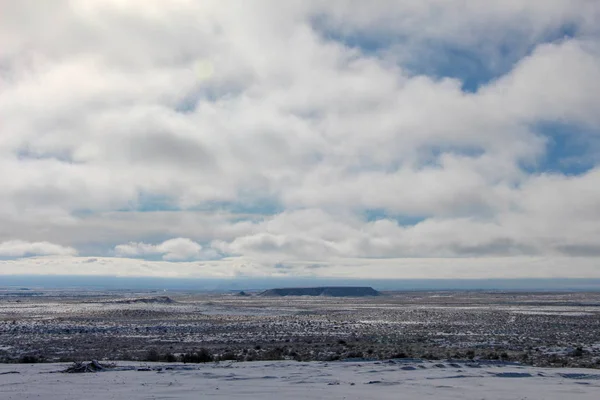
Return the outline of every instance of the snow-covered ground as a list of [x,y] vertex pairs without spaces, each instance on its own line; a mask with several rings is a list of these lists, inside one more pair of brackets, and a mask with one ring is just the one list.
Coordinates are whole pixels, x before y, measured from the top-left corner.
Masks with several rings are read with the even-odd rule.
[[600,370],[572,369],[547,369],[505,364],[401,360],[386,362],[317,362],[303,363],[286,361],[207,364],[196,365],[145,363],[119,363],[116,369],[96,373],[74,374],[54,373],[66,369],[69,364],[0,364],[0,399],[39,399],[50,400],[83,399],[188,399],[211,398],[234,399],[238,398],[253,399],[456,399],[598,399],[600,395]]

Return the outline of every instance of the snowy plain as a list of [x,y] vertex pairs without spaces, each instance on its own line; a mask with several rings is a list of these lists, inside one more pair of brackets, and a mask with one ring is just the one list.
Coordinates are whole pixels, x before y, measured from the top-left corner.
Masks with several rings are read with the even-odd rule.
[[70,364],[0,364],[0,400],[32,399],[57,400],[80,399],[198,399],[202,398],[229,399],[431,399],[528,399],[598,399],[600,395],[600,370],[560,368],[537,368],[511,364],[455,361],[425,361],[409,359],[373,362],[300,362],[288,361],[266,362],[226,362],[206,364],[174,364],[119,362],[116,368],[96,373],[72,374],[59,373]]

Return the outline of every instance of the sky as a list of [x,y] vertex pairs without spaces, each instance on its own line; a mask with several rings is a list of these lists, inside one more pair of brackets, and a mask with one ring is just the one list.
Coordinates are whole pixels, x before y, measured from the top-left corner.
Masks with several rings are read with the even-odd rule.
[[600,3],[596,0],[288,0],[170,0],[0,0],[0,274],[147,276],[170,277],[324,277],[389,279],[536,278],[600,278],[600,24]]

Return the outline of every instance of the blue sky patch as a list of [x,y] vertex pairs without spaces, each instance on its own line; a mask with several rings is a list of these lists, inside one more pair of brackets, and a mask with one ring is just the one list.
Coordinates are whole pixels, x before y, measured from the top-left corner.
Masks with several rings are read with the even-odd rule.
[[541,123],[536,125],[534,129],[540,135],[544,137],[546,141],[546,151],[543,157],[534,165],[523,166],[526,171],[532,173],[559,173],[568,176],[575,176],[584,174],[596,166],[600,156],[600,131],[590,129],[570,124],[554,122],[552,123]]
[[413,215],[401,215],[392,213],[384,209],[379,208],[365,209],[362,214],[368,222],[373,222],[386,219],[397,222],[400,226],[413,226],[427,219],[427,218],[423,216]]
[[137,201],[126,208],[119,210],[120,211],[152,212],[163,211],[182,211],[176,204],[176,201],[168,196],[164,195],[143,192],[139,192]]
[[317,16],[311,20],[312,28],[326,40],[338,42],[350,48],[359,50],[363,55],[380,56],[393,47],[401,48],[406,45],[409,58],[401,60],[401,66],[413,75],[426,75],[436,79],[453,78],[462,81],[461,89],[465,92],[475,93],[481,87],[509,72],[519,60],[531,54],[537,45],[573,38],[577,35],[578,27],[573,23],[566,23],[557,29],[550,30],[535,43],[527,44],[526,30],[515,30],[494,41],[483,42],[475,46],[468,46],[444,40],[421,40],[415,43],[414,38],[404,35],[387,33],[377,30],[373,32],[352,31],[346,32],[336,29],[324,16]]
[[277,201],[273,199],[248,199],[233,202],[227,201],[217,201],[205,203],[192,208],[193,211],[200,211],[227,212],[233,214],[269,215],[275,215],[285,211],[284,207]]

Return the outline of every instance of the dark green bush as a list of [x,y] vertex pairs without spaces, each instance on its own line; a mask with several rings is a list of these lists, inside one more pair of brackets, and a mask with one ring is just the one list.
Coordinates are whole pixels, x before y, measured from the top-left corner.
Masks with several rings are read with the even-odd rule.
[[144,360],[145,361],[152,362],[156,362],[160,361],[160,356],[157,350],[155,349],[150,349],[146,354]]
[[34,355],[24,355],[19,359],[19,363],[28,364],[38,363],[43,362],[38,356]]
[[181,361],[185,363],[201,363],[212,362],[214,359],[211,353],[207,349],[203,348],[196,352],[185,353],[181,357]]

